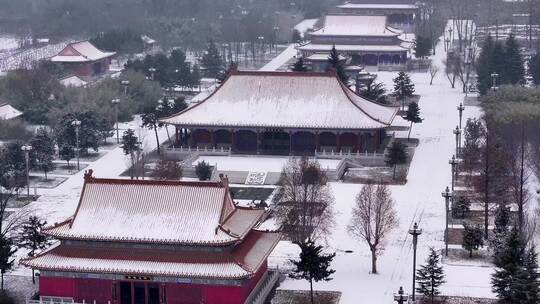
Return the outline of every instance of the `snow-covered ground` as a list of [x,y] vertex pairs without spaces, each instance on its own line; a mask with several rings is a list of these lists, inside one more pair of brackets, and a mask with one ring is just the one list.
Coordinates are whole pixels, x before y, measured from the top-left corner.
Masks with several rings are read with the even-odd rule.
[[[408,175],[408,184],[401,186],[390,186],[399,216],[399,226],[389,238],[384,252],[378,259],[379,275],[370,274],[370,253],[368,248],[363,242],[353,239],[347,232],[346,227],[350,220],[355,197],[362,185],[338,183],[331,184],[336,200],[335,207],[337,212],[336,225],[328,240],[329,249],[338,252],[332,266],[336,271],[332,281],[315,283],[315,288],[322,290],[337,290],[342,292],[341,304],[358,303],[359,297],[366,303],[392,303],[392,294],[402,286],[410,293],[412,282],[412,240],[408,232],[414,222],[418,222],[423,231],[418,244],[418,264],[422,264],[428,256],[428,247],[443,248],[444,214],[444,203],[440,193],[450,182],[450,169],[448,162],[455,148],[455,138],[452,132],[458,122],[458,114],[456,107],[464,98],[459,88],[451,89],[443,72],[442,61],[445,56],[442,43],[437,46],[437,54],[434,61],[442,68],[430,87],[428,73],[412,73],[412,79],[416,86],[416,92],[421,95],[420,106],[424,122],[414,126],[411,136],[420,138],[420,143],[415,153]],[[478,297],[494,297],[490,285],[490,275],[493,269],[489,267],[445,265],[447,283],[441,287],[444,295],[464,295]],[[271,257],[271,264],[284,266],[299,250],[287,242],[282,242]],[[309,284],[305,281],[287,279],[279,288],[286,289],[309,289]],[[397,74],[390,72],[380,72],[377,81],[383,81],[388,89],[392,88],[392,79]],[[479,115],[479,108],[467,107],[464,113],[464,119]],[[353,250],[353,253],[345,253],[344,250]]]
[[272,60],[261,68],[260,67],[259,71],[275,71],[285,64],[291,59],[295,57],[297,55],[297,51],[295,48],[295,44],[290,44],[285,50]]
[[[200,156],[192,163],[195,165],[202,160],[212,165],[217,164],[218,169],[224,171],[241,171],[270,172],[280,172],[289,159],[288,157],[282,157],[278,156],[272,157],[261,157],[255,156],[251,157],[241,156]],[[341,160],[329,159],[319,159],[318,161],[323,169],[335,169]]]
[[305,32],[314,28],[315,25],[318,20],[319,19],[305,19],[296,25],[294,28],[296,30],[300,33],[301,37],[304,37]]

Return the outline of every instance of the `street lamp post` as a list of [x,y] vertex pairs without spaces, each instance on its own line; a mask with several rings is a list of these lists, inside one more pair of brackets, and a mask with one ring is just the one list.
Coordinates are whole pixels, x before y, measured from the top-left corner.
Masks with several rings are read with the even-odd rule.
[[128,80],[122,80],[121,83],[122,86],[124,86],[124,95],[127,96],[127,93],[128,87],[130,83],[130,81]]
[[445,256],[448,256],[448,243],[449,239],[448,235],[449,231],[448,227],[449,225],[449,210],[450,198],[454,197],[452,191],[451,193],[449,188],[447,185],[446,190],[442,192],[442,196],[445,200],[445,227],[446,225],[445,232]]
[[120,99],[116,98],[114,99],[112,99],[111,102],[113,105],[115,112],[115,119],[116,137],[116,141],[118,145],[119,143],[119,130],[118,113],[118,104],[120,103]]
[[416,270],[416,254],[417,248],[418,236],[422,234],[422,229],[418,229],[418,224],[415,222],[412,229],[409,230],[409,235],[410,233],[413,237],[413,272],[412,293],[412,300],[414,303],[415,299],[415,290]]
[[446,38],[445,43],[447,53],[449,50],[450,39],[448,38]]
[[451,166],[452,176],[452,180],[451,187],[452,193],[454,190],[455,184],[457,181],[457,167],[458,161],[455,156],[454,154],[450,160],[449,159],[449,163]]
[[459,158],[460,144],[460,136],[462,131],[461,130],[458,125],[453,131],[453,135],[454,133],[456,137],[456,156],[458,156]]
[[[459,127],[461,130],[462,126],[462,115],[465,108],[463,104],[464,103],[460,103],[460,104],[458,107],[457,105],[457,109],[459,113]],[[468,87],[467,90],[468,92]]]
[[409,295],[405,294],[402,286],[401,285],[397,294],[394,294],[394,301],[398,303],[399,304],[403,304],[407,303],[409,299]]
[[32,146],[30,145],[23,145],[21,148],[25,155],[26,173],[27,192],[27,200],[30,200],[30,196],[29,179],[29,154],[32,149]]
[[80,156],[79,141],[79,130],[81,125],[81,121],[79,120],[73,120],[71,124],[75,127],[76,139],[76,150],[77,166],[77,170],[80,171],[80,164],[79,160]]
[[494,72],[492,74],[491,72],[492,83],[492,87],[491,87],[495,92],[498,89],[497,84],[497,82],[499,74],[495,72]]
[[154,74],[156,71],[157,70],[153,67],[149,68],[148,70],[151,74],[151,80],[154,81]]

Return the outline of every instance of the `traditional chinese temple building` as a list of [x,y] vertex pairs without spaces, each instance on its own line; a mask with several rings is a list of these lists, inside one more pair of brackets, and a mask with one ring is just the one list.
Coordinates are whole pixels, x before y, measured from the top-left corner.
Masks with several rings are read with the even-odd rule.
[[385,0],[381,1],[365,0],[353,0],[342,5],[338,5],[335,10],[336,13],[350,15],[362,15],[366,16],[370,15],[387,16],[389,25],[407,32],[414,32],[414,24],[420,8],[413,1],[403,0]]
[[203,101],[171,117],[161,120],[165,123],[176,126],[178,145],[184,147],[213,149],[230,148],[233,153],[264,154],[294,154],[299,155],[312,154],[316,151],[353,152],[377,151],[382,148],[382,142],[397,113],[398,108],[383,105],[365,99],[357,95],[339,80],[335,72],[320,73],[312,72],[264,72],[231,70],[229,76],[217,90]]
[[328,54],[334,46],[340,54],[351,58],[350,64],[375,66],[384,65],[402,65],[407,62],[412,44],[400,38],[403,32],[388,25],[387,17],[382,15],[358,15],[330,14],[325,17],[323,25],[319,28],[307,33],[308,43],[296,47],[306,59],[315,54]]
[[239,207],[234,204],[229,193],[228,180],[225,176],[218,182],[192,182],[106,179],[94,178],[91,171],[85,174],[85,181],[78,206],[74,215],[65,221],[45,229],[43,233],[59,240],[55,246],[32,258],[23,260],[22,264],[40,271],[39,290],[41,299],[59,297],[78,303],[115,304],[190,304],[201,303],[228,304],[249,303],[261,290],[270,277],[267,268],[267,257],[281,238],[280,233],[259,231],[255,229],[264,216],[264,210]]
[[109,71],[111,57],[116,54],[113,52],[105,52],[100,50],[88,41],[79,41],[81,42],[70,43],[61,51],[55,56],[50,59],[53,62],[61,64],[75,75],[79,77],[88,78],[101,75]]

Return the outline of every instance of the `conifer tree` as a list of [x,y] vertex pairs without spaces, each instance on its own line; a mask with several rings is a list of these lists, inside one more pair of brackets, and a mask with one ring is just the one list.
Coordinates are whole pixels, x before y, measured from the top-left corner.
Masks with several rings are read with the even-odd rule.
[[14,255],[17,250],[13,244],[13,239],[10,238],[3,234],[0,234],[0,275],[1,281],[0,290],[3,291],[4,289],[4,275],[7,271],[11,270],[14,264]]
[[385,83],[377,83],[376,84],[375,79],[369,79],[365,84],[360,87],[359,87],[358,91],[359,95],[367,99],[381,103],[386,103],[386,90],[384,84]]
[[540,85],[540,53],[538,53],[531,57],[528,67],[528,72],[533,79],[533,81],[536,86]]
[[489,240],[489,245],[494,257],[498,257],[500,253],[503,248],[509,233],[508,225],[510,224],[510,208],[503,204],[499,204],[496,211],[495,216],[494,223],[493,236]]
[[493,292],[497,294],[497,296],[500,300],[512,303],[512,289],[515,282],[515,278],[523,264],[524,243],[518,230],[514,226],[499,251],[494,257],[494,263],[496,267],[495,272],[493,273],[491,282]]
[[485,40],[479,55],[476,68],[478,80],[478,88],[479,92],[483,95],[488,91],[492,84],[491,74],[493,70],[492,62],[492,58],[493,48],[494,44],[493,39],[489,33]]
[[34,136],[31,140],[30,143],[33,148],[32,151],[35,157],[37,167],[44,172],[45,176],[45,180],[47,180],[47,172],[51,171],[54,167],[53,161],[55,150],[54,141],[51,135],[43,128],[39,128]]
[[139,151],[140,151],[141,147],[137,136],[136,138],[134,130],[130,129],[127,130],[122,134],[121,146],[125,155],[129,155],[131,162],[131,179],[134,179],[135,159],[135,153]]
[[297,279],[304,279],[309,281],[310,285],[310,294],[311,304],[314,304],[313,287],[313,281],[317,282],[320,281],[328,281],[332,280],[331,275],[336,271],[330,268],[330,265],[336,254],[335,253],[329,254],[322,253],[323,247],[315,244],[313,241],[309,241],[299,244],[301,251],[299,260],[290,260],[295,267],[290,277]]
[[430,38],[429,37],[425,37],[421,35],[417,35],[414,45],[414,49],[415,55],[418,58],[428,57],[431,53],[431,49],[432,43]]
[[535,304],[540,303],[540,285],[539,280],[540,276],[538,270],[537,254],[533,246],[531,246],[524,257],[524,264],[517,274],[511,291],[512,303],[529,304]]
[[395,141],[394,141],[391,146],[388,150],[388,152],[385,156],[385,160],[386,164],[393,167],[393,179],[395,179],[397,165],[404,164],[407,162],[407,157],[408,157],[405,145],[399,142]]
[[70,169],[70,160],[74,158],[75,158],[75,150],[73,146],[67,145],[63,145],[59,150],[59,158],[67,162],[68,169]]
[[344,63],[334,45],[331,50],[328,59],[329,68],[331,69],[335,69],[336,72],[341,81],[345,84],[349,83],[348,82],[348,77],[345,72],[344,67]]
[[524,67],[524,61],[521,54],[519,45],[515,38],[512,32],[507,39],[505,43],[504,61],[505,61],[504,67],[503,79],[501,79],[502,83],[519,84],[524,83],[525,68]]
[[463,238],[462,247],[469,252],[469,258],[472,258],[472,254],[474,250],[478,250],[484,243],[483,236],[483,232],[482,228],[478,225],[471,225],[467,223],[463,223],[464,228],[463,233]]
[[416,291],[425,296],[430,297],[431,303],[434,303],[434,297],[440,294],[439,288],[444,282],[445,284],[443,267],[440,264],[440,257],[438,253],[433,249],[435,248],[430,248],[430,253],[425,265],[419,266],[421,267],[417,271],[416,279],[418,284]]
[[[27,222],[22,225],[22,229],[21,233],[20,240],[17,245],[20,248],[24,248],[28,249],[28,257],[34,257],[37,251],[41,251],[48,247],[50,243],[46,235],[41,234],[41,231],[48,222],[40,220],[37,216],[30,216]],[[35,283],[34,268],[32,271],[32,281],[34,285]]]
[[393,95],[399,100],[401,100],[402,105],[402,109],[404,109],[405,98],[412,97],[415,91],[415,87],[410,78],[409,74],[403,72],[399,72],[398,76],[393,79],[394,85],[394,90]]
[[305,65],[303,57],[299,57],[292,67],[292,71],[299,72],[304,72],[308,71],[308,67]]
[[202,65],[206,68],[207,76],[210,77],[216,77],[223,68],[223,63],[222,58],[218,49],[216,45],[213,40],[210,40],[207,48],[202,58]]
[[410,140],[410,134],[412,129],[413,123],[420,123],[424,120],[420,117],[420,109],[417,102],[412,102],[408,107],[404,119],[410,122],[410,126],[407,139]]

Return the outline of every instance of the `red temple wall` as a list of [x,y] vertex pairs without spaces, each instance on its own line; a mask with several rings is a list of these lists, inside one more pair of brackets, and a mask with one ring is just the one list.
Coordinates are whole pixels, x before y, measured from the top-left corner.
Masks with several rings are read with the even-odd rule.
[[[178,283],[166,283],[166,295],[168,304],[199,304],[202,300],[206,304],[234,304],[243,303],[249,295],[252,290],[267,270],[267,265],[265,262],[260,268],[253,278],[245,282],[243,286],[206,285]],[[112,299],[112,280],[92,279],[68,278],[50,277],[42,276],[39,280],[40,296],[68,297],[73,298],[77,302],[93,303],[95,299],[96,304],[119,303],[119,283],[115,284],[117,285],[116,300]]]

